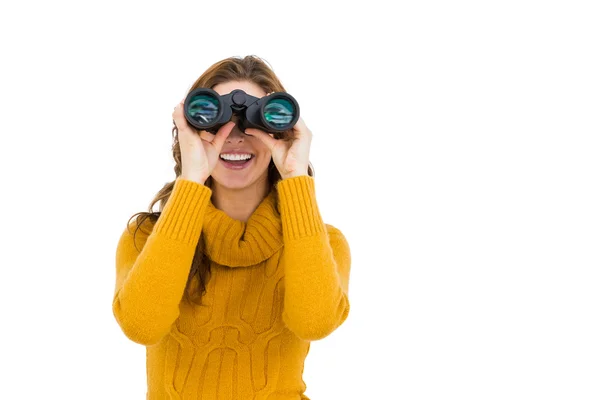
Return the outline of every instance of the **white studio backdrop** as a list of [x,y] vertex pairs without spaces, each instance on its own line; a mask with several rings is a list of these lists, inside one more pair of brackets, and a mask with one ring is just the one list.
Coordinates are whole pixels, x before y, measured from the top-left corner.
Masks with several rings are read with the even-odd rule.
[[171,112],[198,76],[212,64],[226,57],[254,54],[268,61],[286,88],[300,103],[303,118],[313,133],[311,160],[316,170],[317,199],[324,221],[342,229],[351,246],[350,314],[346,322],[327,338],[312,343],[303,374],[311,400],[364,399],[434,400],[445,399],[599,399],[600,391],[599,203],[600,15],[593,1],[319,2],[76,2],[72,1],[3,3],[0,7],[1,67],[1,153],[3,225],[0,290],[2,309],[2,399],[143,399],[146,391],[145,348],[126,339],[112,315],[116,243],[130,215],[146,209],[157,191],[174,177],[171,149]]

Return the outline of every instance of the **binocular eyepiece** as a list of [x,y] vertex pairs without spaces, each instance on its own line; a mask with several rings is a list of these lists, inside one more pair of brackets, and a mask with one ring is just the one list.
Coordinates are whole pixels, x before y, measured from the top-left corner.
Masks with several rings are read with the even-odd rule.
[[213,133],[217,132],[219,128],[231,120],[233,116],[238,117],[238,128],[243,132],[248,128],[256,128],[271,133],[277,133],[292,129],[298,120],[300,111],[298,103],[290,94],[283,92],[276,92],[260,98],[252,96],[239,89],[234,90],[228,94],[222,96],[212,89],[208,88],[197,88],[190,92],[184,102],[184,114],[189,124],[195,128]]

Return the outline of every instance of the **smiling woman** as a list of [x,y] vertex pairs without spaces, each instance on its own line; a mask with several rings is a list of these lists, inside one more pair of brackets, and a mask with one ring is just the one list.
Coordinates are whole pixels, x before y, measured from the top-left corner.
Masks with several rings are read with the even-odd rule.
[[[193,129],[185,120],[182,102],[173,111],[173,151],[176,179],[161,189],[146,211],[134,214],[121,234],[116,251],[116,281],[112,307],[115,318],[128,338],[147,347],[147,398],[152,400],[177,398],[196,399],[308,399],[303,378],[304,364],[311,341],[325,338],[346,320],[350,308],[348,289],[351,259],[349,245],[341,231],[323,221],[316,200],[314,173],[308,159],[312,134],[300,117],[291,130],[276,135],[252,127],[242,132],[235,118],[219,128],[216,134]],[[200,87],[212,88],[221,96],[239,89],[258,98],[284,89],[272,70],[260,58],[249,56],[244,58],[230,58],[214,64],[195,82],[191,90]],[[161,204],[158,212],[151,212],[157,201]]]

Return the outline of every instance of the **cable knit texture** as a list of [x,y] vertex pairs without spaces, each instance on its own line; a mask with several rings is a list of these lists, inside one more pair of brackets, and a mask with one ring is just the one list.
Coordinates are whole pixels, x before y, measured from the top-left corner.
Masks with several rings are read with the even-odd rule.
[[[116,249],[116,282],[113,303],[113,313],[124,334],[133,341],[146,346],[147,400],[252,400],[308,400],[302,376],[311,341],[325,338],[346,320],[349,312],[348,287],[351,260],[348,242],[340,230],[323,222],[316,202],[314,178],[306,175],[283,179],[262,201],[247,222],[236,220],[214,206],[211,199],[212,191],[205,185],[179,178],[156,223],[146,220],[135,238],[139,253],[134,244],[135,221],[122,233]],[[211,268],[206,291],[199,303],[187,301],[183,295],[196,248],[208,256]],[[194,278],[191,293],[198,283]]]

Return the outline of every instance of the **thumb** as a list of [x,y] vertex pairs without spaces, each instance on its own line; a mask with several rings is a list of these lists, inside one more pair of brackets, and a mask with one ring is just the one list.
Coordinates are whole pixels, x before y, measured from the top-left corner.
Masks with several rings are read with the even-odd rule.
[[271,150],[273,149],[277,142],[277,139],[276,139],[272,136],[266,132],[262,130],[253,128],[249,128],[245,130],[245,133],[258,138],[259,139]]
[[229,121],[219,129],[212,143],[213,143],[216,149],[220,152],[223,146],[225,141],[233,129],[235,127],[236,123],[232,121]]

